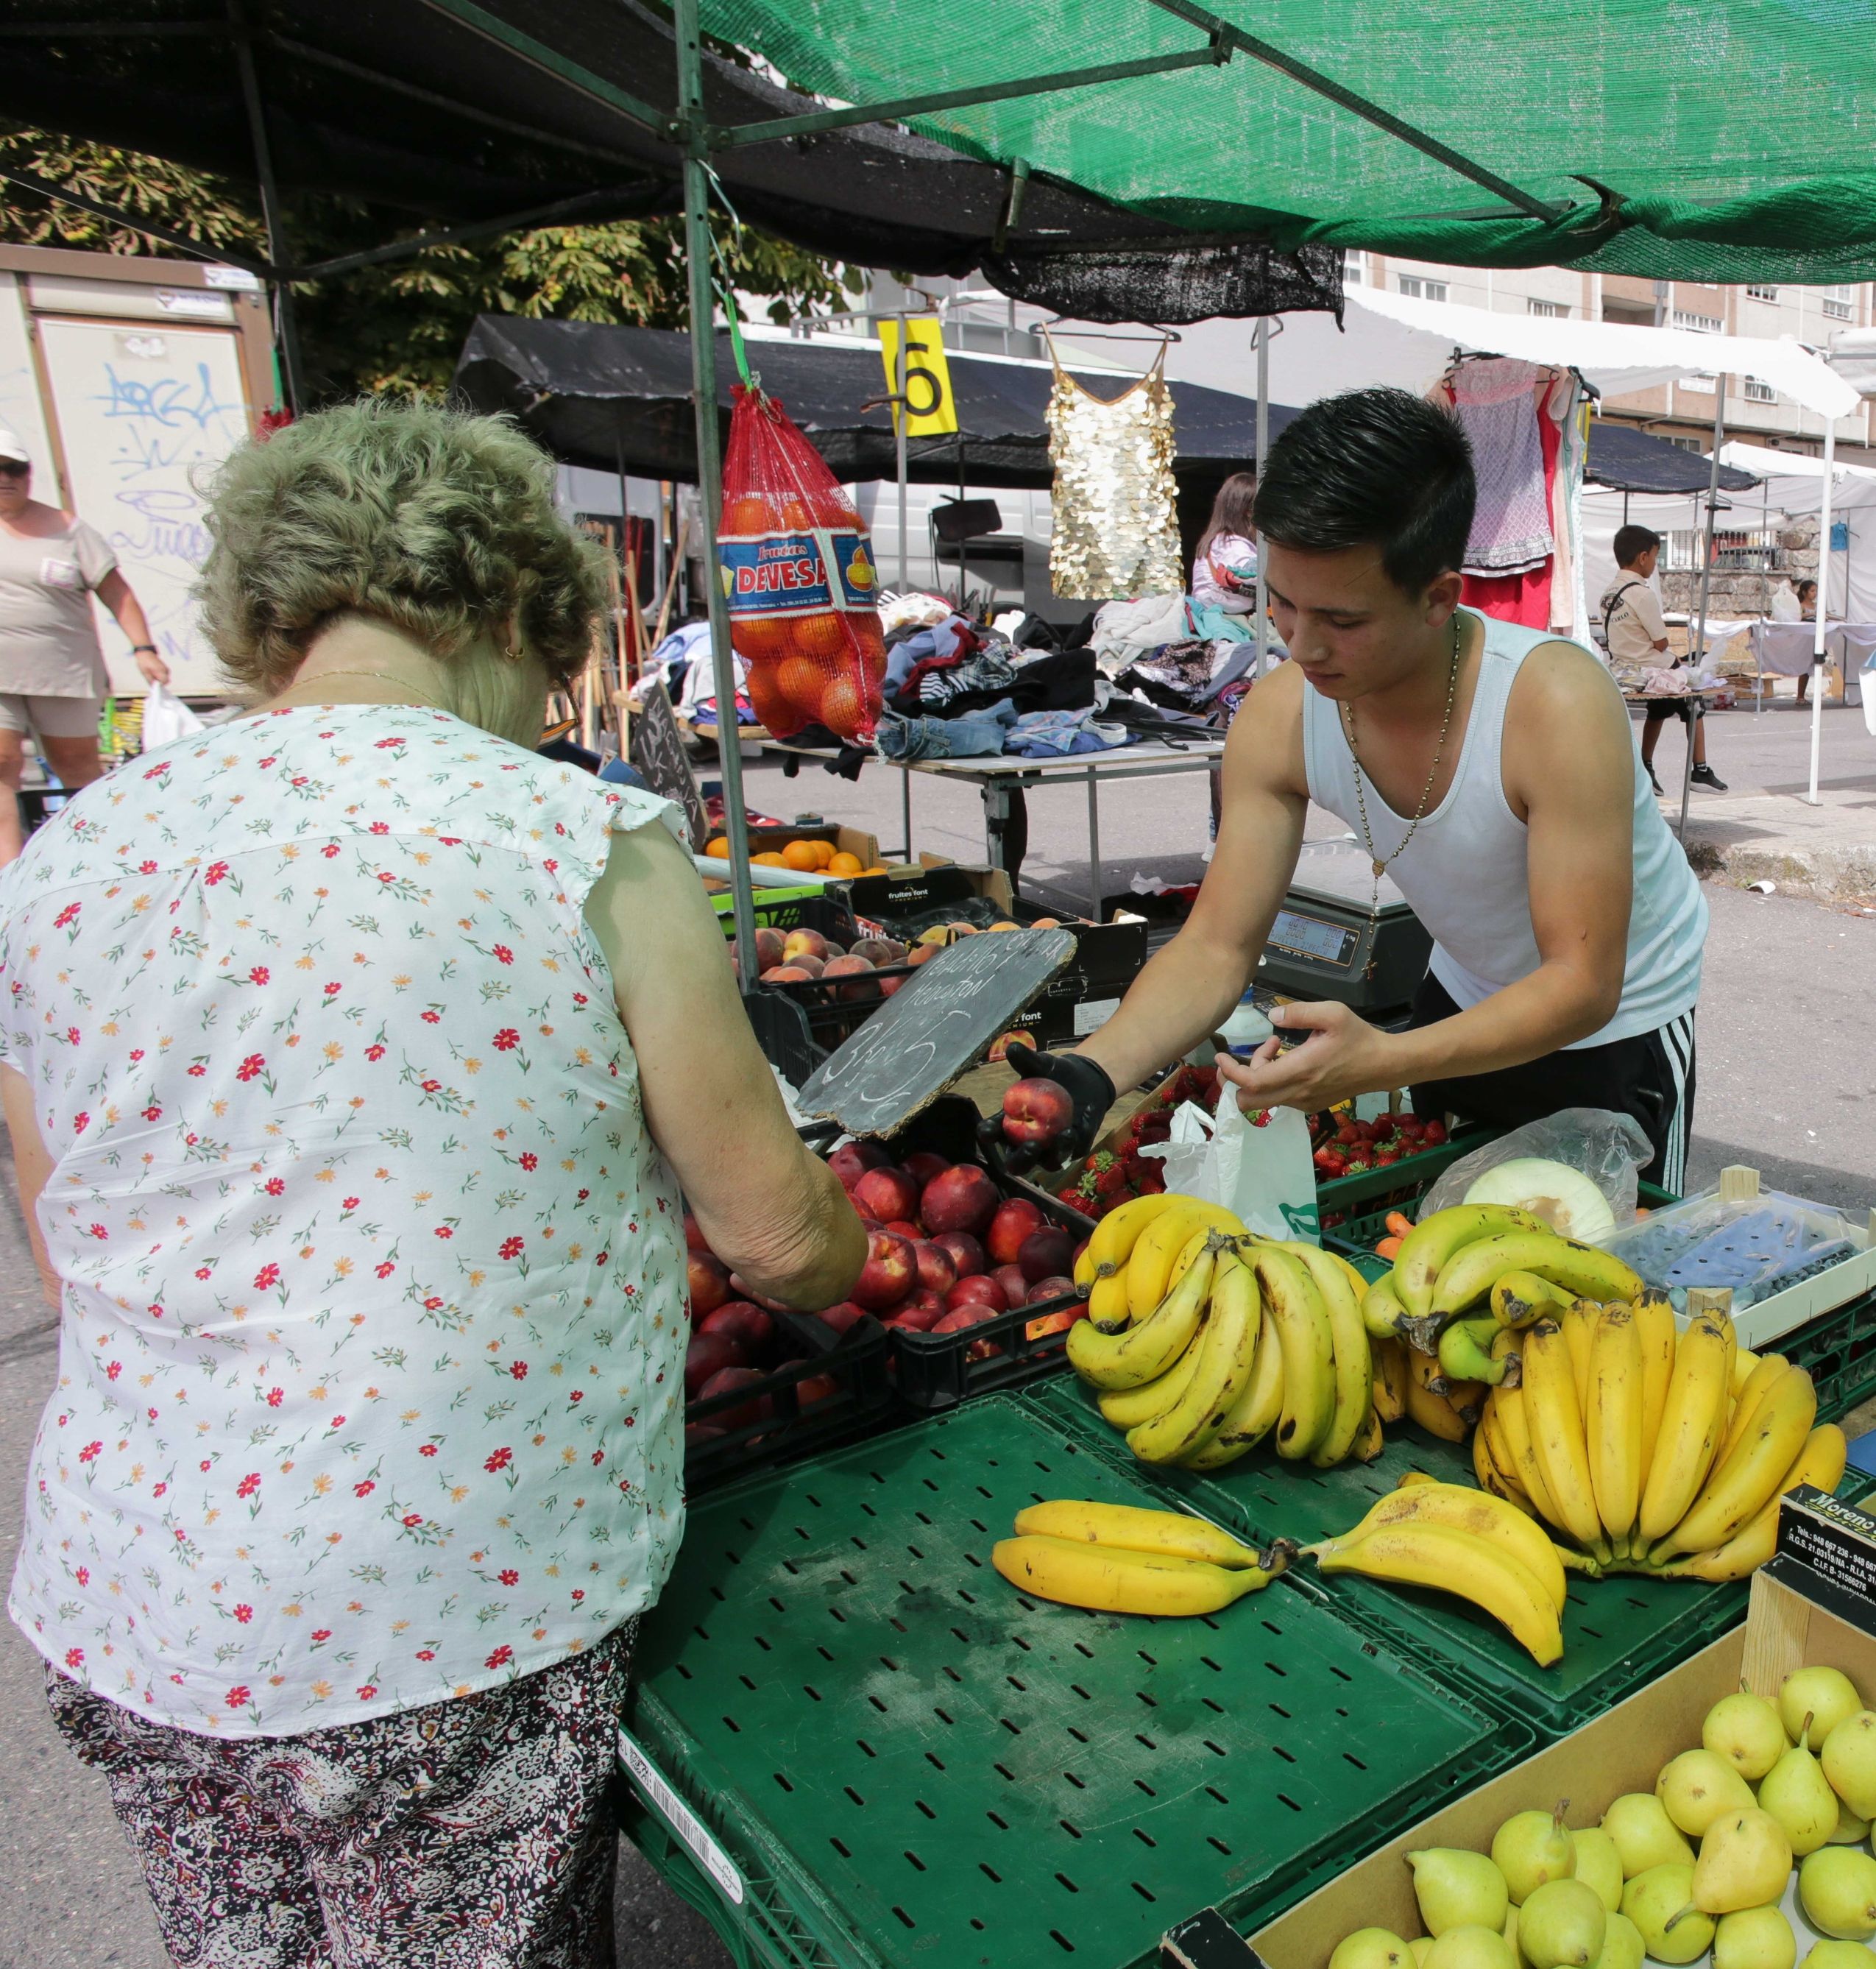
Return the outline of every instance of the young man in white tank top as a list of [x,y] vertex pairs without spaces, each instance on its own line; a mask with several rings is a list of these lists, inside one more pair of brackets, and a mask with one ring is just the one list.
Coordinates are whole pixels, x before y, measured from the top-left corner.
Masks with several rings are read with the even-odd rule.
[[1011,1064],[1061,1079],[1075,1097],[1078,1137],[1090,1131],[1117,1087],[1130,1085],[1217,1031],[1246,988],[1296,865],[1311,800],[1343,818],[1433,933],[1435,949],[1406,1032],[1382,1032],[1340,1004],[1291,1004],[1272,1016],[1292,1050],[1272,1040],[1247,1062],[1221,1061],[1244,1106],[1316,1109],[1360,1093],[1411,1085],[1417,1108],[1508,1127],[1570,1107],[1596,1106],[1634,1115],[1655,1148],[1647,1176],[1677,1190],[1683,1180],[1694,1089],[1693,1017],[1708,913],[1696,878],[1652,798],[1621,693],[1597,656],[1577,644],[1495,621],[1459,606],[1475,482],[1465,436],[1444,413],[1404,391],[1372,389],[1318,401],[1274,444],[1256,501],[1271,598],[1291,659],[1257,686],[1234,722],[1223,763],[1222,816],[1213,861],[1186,927],[1148,965],[1114,1016],[1075,1053]]

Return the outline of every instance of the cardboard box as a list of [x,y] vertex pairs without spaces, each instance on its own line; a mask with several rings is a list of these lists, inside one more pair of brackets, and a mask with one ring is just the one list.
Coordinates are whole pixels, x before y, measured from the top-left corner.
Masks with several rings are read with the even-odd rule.
[[885,924],[898,917],[913,916],[974,898],[983,898],[1004,915],[1014,916],[1013,895],[1006,872],[989,866],[964,866],[939,856],[922,853],[917,866],[899,864],[889,875],[857,878],[852,883],[853,904],[856,913]]
[[816,826],[751,827],[749,831],[750,853],[779,852],[792,840],[826,841],[835,852],[855,855],[863,869],[882,864],[877,835],[834,822]]

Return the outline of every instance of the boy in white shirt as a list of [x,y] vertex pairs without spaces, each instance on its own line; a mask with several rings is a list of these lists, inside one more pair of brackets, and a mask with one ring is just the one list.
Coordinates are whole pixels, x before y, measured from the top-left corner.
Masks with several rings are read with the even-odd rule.
[[[1601,602],[1611,670],[1627,692],[1639,683],[1644,670],[1676,668],[1673,660],[1664,660],[1670,646],[1660,602],[1650,583],[1658,562],[1661,537],[1648,528],[1631,524],[1618,530],[1613,544],[1619,570]],[[1663,724],[1671,715],[1689,725],[1693,753],[1693,781],[1717,792],[1727,790],[1706,761],[1703,715],[1690,698],[1664,698],[1648,703],[1641,746],[1641,758],[1657,795],[1662,790],[1652,762]]]

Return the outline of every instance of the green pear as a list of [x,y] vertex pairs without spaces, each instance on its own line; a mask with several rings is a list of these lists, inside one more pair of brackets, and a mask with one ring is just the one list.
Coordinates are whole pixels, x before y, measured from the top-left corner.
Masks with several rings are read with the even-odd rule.
[[1612,1836],[1598,1827],[1571,1833],[1574,1857],[1573,1877],[1592,1886],[1610,1913],[1619,1909],[1625,1874],[1620,1854]]
[[1656,1792],[1673,1822],[1684,1833],[1699,1838],[1722,1813],[1751,1806],[1755,1802],[1751,1789],[1732,1763],[1711,1751],[1703,1749],[1684,1752],[1664,1765],[1657,1779]]
[[1727,1814],[1716,1821],[1704,1835],[1694,1873],[1694,1904],[1703,1912],[1722,1915],[1777,1903],[1783,1894],[1793,1866],[1793,1848],[1781,1824],[1770,1814],[1756,1807]]
[[1528,1896],[1519,1908],[1518,1946],[1533,1969],[1588,1969],[1602,1953],[1606,1928],[1607,1912],[1595,1889],[1573,1878],[1559,1878],[1541,1884]]
[[1618,1911],[1608,1915],[1602,1953],[1592,1969],[1643,1969],[1645,1954],[1644,1944],[1639,1931],[1628,1918]]
[[1837,1724],[1826,1739],[1819,1756],[1823,1773],[1834,1792],[1859,1816],[1866,1819],[1876,1814],[1876,1712],[1861,1709]]
[[1804,1959],[1804,1969],[1876,1969],[1876,1953],[1858,1942],[1828,1940],[1815,1942]]
[[1330,1958],[1329,1969],[1408,1969],[1413,1961],[1409,1945],[1391,1932],[1375,1926],[1353,1932],[1339,1944]]
[[1804,1858],[1799,1871],[1799,1899],[1807,1921],[1822,1934],[1840,1940],[1864,1941],[1876,1933],[1876,1858],[1855,1847],[1828,1845]]
[[1463,1925],[1448,1930],[1436,1939],[1426,1958],[1426,1969],[1516,1969],[1515,1957],[1501,1932],[1480,1925]]
[[1712,1946],[1714,1969],[1794,1969],[1797,1941],[1789,1920],[1777,1905],[1766,1905],[1728,1912],[1719,1921]]
[[1505,1880],[1512,1906],[1519,1907],[1537,1887],[1554,1880],[1573,1877],[1575,1869],[1574,1846],[1570,1832],[1565,1828],[1561,1806],[1554,1813],[1530,1809],[1514,1815],[1499,1827],[1491,1843],[1491,1857]]
[[1829,1836],[1828,1843],[1839,1844],[1854,1844],[1860,1843],[1871,1834],[1871,1821],[1858,1815],[1840,1801],[1837,1825]]
[[1787,1676],[1780,1689],[1778,1705],[1786,1734],[1794,1742],[1807,1735],[1809,1748],[1816,1752],[1837,1724],[1865,1706],[1850,1679],[1838,1669],[1820,1666],[1800,1669]]
[[1414,1886],[1420,1912],[1430,1935],[1436,1938],[1450,1928],[1478,1925],[1502,1932],[1510,1900],[1504,1877],[1489,1857],[1463,1849],[1432,1848],[1408,1854],[1407,1857],[1414,1870]]
[[1777,1706],[1767,1698],[1743,1691],[1722,1698],[1709,1712],[1703,1724],[1702,1737],[1704,1747],[1730,1760],[1742,1777],[1754,1783],[1762,1779],[1790,1744]]
[[1801,1737],[1779,1759],[1758,1786],[1758,1805],[1784,1826],[1795,1856],[1801,1858],[1827,1843],[1837,1823],[1840,1806],[1816,1756],[1805,1744]]
[[1428,1935],[1414,1938],[1409,1945],[1414,1957],[1416,1969],[1424,1969],[1424,1964],[1434,1944],[1434,1938]]
[[1518,1937],[1518,1910],[1515,1906],[1508,1908],[1503,1932],[1504,1938],[1511,1950],[1518,1969],[1530,1969],[1530,1966],[1523,1955]]
[[1619,1795],[1604,1813],[1600,1825],[1616,1845],[1625,1880],[1661,1864],[1683,1864],[1691,1869],[1695,1860],[1694,1850],[1670,1818],[1660,1799],[1651,1792],[1637,1792]]
[[1658,1962],[1674,1967],[1692,1963],[1709,1950],[1716,1928],[1712,1919],[1697,1909],[1693,1903],[1693,1867],[1669,1863],[1651,1867],[1630,1880],[1625,1886],[1622,1910],[1641,1934],[1647,1954]]

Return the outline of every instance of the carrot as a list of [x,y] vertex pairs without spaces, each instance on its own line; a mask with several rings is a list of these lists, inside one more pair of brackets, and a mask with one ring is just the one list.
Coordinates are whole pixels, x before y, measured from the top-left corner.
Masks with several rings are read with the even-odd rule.
[[1401,1212],[1395,1210],[1388,1212],[1385,1220],[1387,1231],[1396,1237],[1404,1237],[1409,1234],[1414,1227],[1411,1221]]
[[1376,1256],[1392,1260],[1400,1250],[1403,1240],[1400,1235],[1393,1235],[1380,1240],[1375,1248]]

